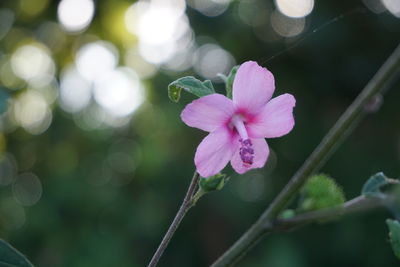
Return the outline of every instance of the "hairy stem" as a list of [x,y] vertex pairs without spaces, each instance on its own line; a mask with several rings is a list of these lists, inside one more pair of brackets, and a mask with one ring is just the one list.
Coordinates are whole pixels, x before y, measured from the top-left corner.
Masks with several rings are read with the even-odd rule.
[[199,175],[196,171],[193,176],[184,199],[173,221],[169,227],[159,246],[156,251],[151,260],[148,267],[152,267],[156,266],[164,251],[168,245],[171,239],[181,222],[187,212],[193,205],[192,197],[194,196],[196,187],[198,183],[199,179]]
[[359,212],[371,210],[375,208],[384,206],[385,200],[377,198],[360,196],[346,202],[342,205],[335,207],[318,210],[304,213],[298,215],[288,219],[278,219],[272,224],[268,224],[265,230],[268,232],[285,231],[300,227],[314,222],[330,220],[342,216]]
[[239,240],[220,257],[212,266],[215,267],[228,266],[232,265],[236,262],[251,248],[262,238],[271,223],[276,217],[296,194],[309,176],[316,172],[348,134],[353,130],[356,123],[367,110],[365,106],[379,94],[383,93],[388,87],[397,77],[400,71],[400,44],[382,66],[354,101],[342,115],[301,167],[294,175],[288,183],[255,223],[241,236]]

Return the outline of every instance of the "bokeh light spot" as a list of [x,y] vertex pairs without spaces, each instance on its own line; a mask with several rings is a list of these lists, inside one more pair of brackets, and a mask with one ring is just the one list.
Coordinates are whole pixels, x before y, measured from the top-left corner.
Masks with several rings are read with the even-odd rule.
[[210,79],[214,81],[222,81],[218,78],[217,74],[221,73],[224,74],[228,74],[231,69],[235,64],[235,61],[233,57],[230,53],[219,46],[215,44],[205,44],[198,48],[195,55],[195,61],[194,68],[196,72],[205,78]]
[[48,5],[49,4],[49,0],[20,0],[20,9],[23,15],[24,15],[28,17],[34,17],[38,15],[44,11]]
[[384,5],[387,10],[393,15],[398,18],[400,18],[400,1],[398,0],[381,0],[383,5]]
[[387,10],[381,1],[382,0],[362,0],[362,1],[367,8],[373,12],[379,14]]
[[121,67],[106,74],[103,78],[96,81],[94,89],[94,97],[97,103],[108,111],[113,115],[119,117],[127,116],[133,112],[143,103],[145,98],[142,86],[138,77],[131,69]]
[[38,43],[34,43],[32,44],[24,45],[18,48],[13,54],[11,58],[11,65],[13,70],[17,76],[23,79],[28,82],[35,84],[43,85],[49,83],[53,78],[55,71],[55,65],[46,47]]
[[128,8],[125,14],[125,24],[128,31],[132,34],[138,37],[138,50],[141,57],[150,63],[157,65],[162,64],[170,59],[182,48],[178,45],[189,35],[191,35],[191,29],[189,25],[188,19],[184,12],[186,7],[185,2],[180,0],[166,0],[164,1],[154,0],[149,2],[143,1],[139,1]]
[[281,13],[289,17],[298,18],[304,17],[310,14],[312,11],[314,7],[314,0],[275,0],[277,7]]
[[124,64],[129,67],[133,69],[138,75],[141,79],[151,78],[153,76],[157,73],[157,67],[145,60],[140,54],[137,48],[138,47],[130,47],[132,48],[128,49],[124,57]]
[[13,24],[15,16],[14,15],[13,11],[12,11],[8,9],[0,9],[0,40],[6,35],[11,28]]
[[247,175],[246,179],[240,179],[236,182],[236,186],[237,192],[241,199],[245,200],[243,201],[254,202],[259,201],[265,193],[265,177],[258,172],[256,171],[251,172],[253,173],[247,174]]
[[218,16],[224,13],[228,8],[231,1],[232,0],[189,0],[188,3],[191,7],[195,9],[201,13],[206,16],[213,17]]
[[13,107],[15,121],[27,131],[32,134],[39,134],[45,131],[49,126],[51,122],[52,118],[52,114],[47,103],[41,94],[33,90],[29,90],[19,96],[15,101]]
[[95,6],[94,5],[93,0],[62,0],[58,6],[58,17],[59,21],[65,30],[69,32],[78,32],[83,30],[88,27],[92,20],[94,14],[94,10]]
[[15,159],[9,154],[4,154],[0,159],[0,185],[3,186],[9,185],[14,179],[17,170],[16,167]]
[[97,41],[95,42],[86,44],[79,49],[76,56],[76,62],[77,68],[81,75],[89,81],[93,81],[101,77],[110,71],[115,68],[118,62],[118,53],[116,48],[110,43],[102,41]]
[[38,29],[37,30],[37,38],[43,43],[50,49],[55,53],[62,51],[64,51],[66,47],[65,46],[67,43],[67,35],[65,32],[58,23],[46,21],[47,22],[42,23]]
[[12,187],[14,196],[21,205],[27,206],[31,206],[37,203],[41,197],[42,193],[42,185],[38,177],[31,173],[25,173],[20,175],[19,175]]
[[78,112],[85,108],[90,102],[91,98],[91,86],[90,82],[83,78],[80,74],[75,68],[70,66],[61,74],[60,83],[60,95],[59,102],[60,100],[60,105],[65,111],[73,113]]
[[305,18],[293,18],[282,15],[280,12],[275,11],[271,15],[270,20],[271,18],[271,25],[275,32],[284,37],[293,37],[300,34],[304,31],[305,25]]

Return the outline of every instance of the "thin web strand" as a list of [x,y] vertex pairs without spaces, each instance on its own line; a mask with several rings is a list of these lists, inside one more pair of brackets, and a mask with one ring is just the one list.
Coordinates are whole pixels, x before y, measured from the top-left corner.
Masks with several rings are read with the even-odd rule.
[[347,12],[341,14],[333,18],[314,29],[306,34],[299,40],[293,44],[270,57],[265,60],[261,61],[260,65],[264,65],[269,62],[276,58],[285,54],[298,46],[311,37],[315,34],[319,32],[329,26],[348,17],[348,16],[353,15],[359,13],[365,13],[369,10],[368,9],[364,7],[357,7]]

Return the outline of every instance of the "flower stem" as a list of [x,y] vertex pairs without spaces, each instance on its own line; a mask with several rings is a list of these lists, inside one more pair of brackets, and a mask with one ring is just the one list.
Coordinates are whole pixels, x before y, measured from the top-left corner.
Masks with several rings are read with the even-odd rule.
[[397,77],[400,72],[400,44],[382,66],[354,101],[342,115],[301,167],[294,175],[288,183],[269,206],[252,226],[212,265],[213,267],[230,266],[237,262],[249,250],[266,234],[268,229],[276,217],[296,194],[307,179],[311,175],[318,170],[350,132],[354,129],[356,123],[368,110],[364,107],[378,95],[383,93],[388,87]]
[[152,267],[156,266],[164,251],[168,245],[174,234],[181,222],[188,210],[193,206],[193,202],[192,198],[195,194],[195,190],[199,180],[199,175],[196,170],[193,176],[184,199],[173,221],[169,227],[159,246],[156,251],[151,260],[148,267]]

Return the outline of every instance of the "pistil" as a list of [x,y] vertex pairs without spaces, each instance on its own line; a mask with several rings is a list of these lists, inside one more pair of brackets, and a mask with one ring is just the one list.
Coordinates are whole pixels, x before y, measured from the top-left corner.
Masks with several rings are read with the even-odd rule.
[[247,168],[251,167],[253,163],[254,157],[254,149],[253,149],[251,140],[248,138],[248,134],[245,126],[243,121],[243,117],[239,115],[235,115],[232,119],[232,123],[234,127],[235,127],[241,138],[239,141],[240,143],[239,154],[243,163],[243,166]]

